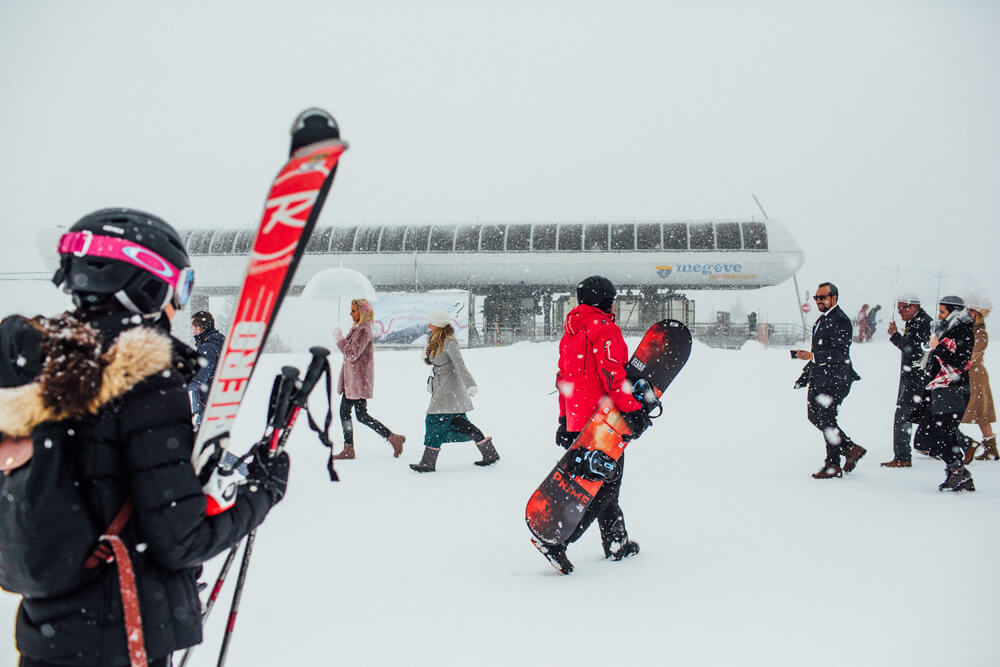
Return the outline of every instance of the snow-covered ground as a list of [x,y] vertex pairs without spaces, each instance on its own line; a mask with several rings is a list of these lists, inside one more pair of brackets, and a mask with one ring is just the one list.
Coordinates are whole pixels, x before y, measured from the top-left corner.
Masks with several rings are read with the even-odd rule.
[[[341,483],[330,484],[324,466],[326,452],[303,423],[290,440],[293,467],[289,495],[260,529],[230,656],[230,665],[545,665],[571,657],[590,665],[1000,665],[998,639],[1000,576],[1000,463],[973,463],[977,493],[939,493],[943,465],[918,455],[911,470],[881,469],[877,463],[891,458],[890,431],[899,355],[887,342],[854,345],[853,358],[862,377],[842,409],[842,426],[870,454],[843,480],[812,480],[823,458],[822,438],[806,421],[804,392],[791,390],[802,363],[789,360],[787,350],[749,344],[741,351],[714,350],[696,343],[689,364],[666,394],[666,416],[630,448],[622,499],[630,535],[643,546],[637,558],[617,563],[603,561],[596,526],[568,552],[577,569],[569,578],[558,575],[530,545],[522,514],[527,498],[560,454],[551,439],[557,421],[553,380],[557,345],[545,343],[465,351],[467,364],[482,388],[470,418],[494,438],[503,459],[491,468],[476,468],[473,445],[446,445],[435,474],[415,474],[406,466],[420,455],[427,369],[415,351],[379,351],[372,414],[409,438],[399,461],[372,431],[358,427],[358,460],[340,463]],[[304,364],[306,355],[265,356],[235,437],[248,443],[258,436],[270,379],[282,364]],[[214,665],[235,574],[231,576],[191,665]],[[12,632],[0,637],[0,665],[15,664]],[[0,593],[0,614],[12,629],[16,597]],[[1000,374],[993,349],[986,364]],[[221,558],[208,567],[211,581]]]

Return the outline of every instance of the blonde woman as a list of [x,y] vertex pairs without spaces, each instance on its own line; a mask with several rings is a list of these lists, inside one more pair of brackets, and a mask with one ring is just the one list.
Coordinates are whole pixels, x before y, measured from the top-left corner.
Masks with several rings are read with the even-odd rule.
[[457,343],[449,314],[443,311],[433,311],[429,317],[430,336],[425,351],[424,362],[433,367],[433,373],[428,386],[431,393],[431,399],[425,420],[425,447],[421,461],[409,467],[418,472],[434,472],[442,443],[449,442],[474,441],[483,458],[474,464],[487,467],[500,459],[490,438],[484,435],[481,430],[468,420],[466,413],[474,408],[470,399],[478,392],[476,383],[465,365]]
[[340,407],[340,416],[344,439],[344,448],[342,452],[331,456],[332,459],[355,459],[355,454],[351,413],[352,409],[360,422],[378,433],[392,446],[394,457],[399,457],[402,453],[405,436],[393,433],[382,423],[369,415],[367,411],[367,399],[373,398],[374,375],[373,335],[372,330],[373,310],[371,305],[366,299],[353,299],[351,303],[350,315],[354,323],[346,338],[339,327],[334,332],[337,347],[344,356],[336,392],[344,395]]

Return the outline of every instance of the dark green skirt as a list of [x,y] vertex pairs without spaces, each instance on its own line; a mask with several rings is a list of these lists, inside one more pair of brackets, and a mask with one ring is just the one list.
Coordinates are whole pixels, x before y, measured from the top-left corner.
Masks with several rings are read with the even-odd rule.
[[467,433],[460,432],[452,426],[452,421],[457,417],[463,416],[465,413],[445,413],[441,414],[427,414],[425,420],[425,435],[424,446],[438,448],[444,443],[451,442],[473,441],[474,437]]

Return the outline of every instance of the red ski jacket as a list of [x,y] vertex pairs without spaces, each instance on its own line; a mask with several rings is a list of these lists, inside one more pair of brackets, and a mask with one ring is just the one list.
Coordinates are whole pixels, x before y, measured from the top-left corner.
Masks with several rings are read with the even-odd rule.
[[565,323],[565,332],[560,342],[560,352],[556,384],[559,394],[559,416],[567,418],[567,430],[571,432],[581,431],[595,411],[601,398],[608,394],[622,413],[640,409],[642,405],[631,395],[631,386],[624,386],[626,378],[625,365],[629,357],[627,347],[614,316],[592,306],[580,304],[568,314]]

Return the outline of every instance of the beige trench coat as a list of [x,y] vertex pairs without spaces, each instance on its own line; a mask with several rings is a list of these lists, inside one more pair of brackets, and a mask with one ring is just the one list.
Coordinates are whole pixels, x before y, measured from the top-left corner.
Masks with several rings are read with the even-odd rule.
[[969,369],[970,391],[970,397],[966,411],[962,419],[962,423],[990,424],[996,421],[994,403],[989,381],[989,377],[983,362],[984,354],[988,344],[988,335],[984,324],[975,324],[974,329],[975,343]]

